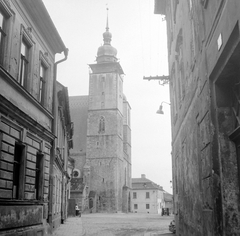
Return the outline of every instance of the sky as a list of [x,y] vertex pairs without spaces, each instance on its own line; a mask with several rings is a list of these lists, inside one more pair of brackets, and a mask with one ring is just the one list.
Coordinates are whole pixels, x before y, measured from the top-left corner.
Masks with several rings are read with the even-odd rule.
[[[125,74],[124,76],[123,91],[126,96],[131,108],[132,164],[132,178],[140,178],[141,174],[145,174],[148,179],[162,186],[168,192],[172,193],[171,183],[172,177],[171,146],[171,124],[170,109],[169,86],[167,85],[161,86],[157,80],[143,80],[144,76],[168,75],[167,41],[166,26],[166,22],[162,15],[154,15],[154,0],[59,0],[43,0],[44,3],[66,47],[69,48],[68,60],[58,65],[57,80],[67,87],[70,96],[81,95],[88,95],[89,77],[89,64],[96,63],[96,57],[98,48],[103,44],[103,34],[106,28],[107,8],[109,9],[108,14],[109,30],[112,34],[112,40],[111,45],[116,48],[118,52],[117,56]],[[163,100],[168,103],[163,103],[164,115],[155,114]],[[63,55],[57,55],[56,60],[63,58]]]

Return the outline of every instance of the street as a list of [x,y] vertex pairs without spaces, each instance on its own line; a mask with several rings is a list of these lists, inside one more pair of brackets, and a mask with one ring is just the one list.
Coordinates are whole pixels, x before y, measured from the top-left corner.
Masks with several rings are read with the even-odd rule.
[[173,218],[168,216],[163,216],[152,214],[141,214],[129,213],[127,214],[121,213],[117,214],[93,214],[83,215],[82,218],[83,225],[86,231],[86,236],[92,236],[96,235],[101,236],[110,236],[114,235],[121,236],[133,236],[148,235],[152,235],[149,233],[169,233],[168,226]]

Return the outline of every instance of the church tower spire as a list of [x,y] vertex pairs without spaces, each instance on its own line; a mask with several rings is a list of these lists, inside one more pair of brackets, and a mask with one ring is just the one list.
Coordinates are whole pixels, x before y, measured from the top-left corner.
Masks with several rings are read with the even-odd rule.
[[112,35],[109,31],[108,11],[109,10],[107,7],[107,17],[106,26],[106,30],[103,34],[103,38],[104,44],[98,48],[97,57],[97,63],[115,62],[117,61],[117,50],[113,47],[111,45]]

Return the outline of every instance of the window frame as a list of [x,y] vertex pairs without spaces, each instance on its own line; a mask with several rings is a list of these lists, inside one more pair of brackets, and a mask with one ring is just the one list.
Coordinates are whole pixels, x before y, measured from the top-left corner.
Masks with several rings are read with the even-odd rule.
[[44,158],[45,160],[44,155],[40,150],[36,155],[36,166],[35,183],[35,199],[38,200],[43,200],[44,196]]
[[7,39],[9,37],[10,31],[10,18],[12,17],[13,13],[12,9],[3,1],[0,1],[0,11],[2,16],[3,14],[4,26],[2,27],[0,27],[0,37],[2,37],[1,33],[2,34],[5,34],[3,39],[4,40],[0,39],[0,66],[2,66],[5,68],[7,68],[7,58],[9,58],[10,57],[6,57],[7,50],[9,43]]
[[146,192],[146,199],[150,199],[150,192]]
[[101,134],[101,133],[105,133],[105,128],[106,128],[105,124],[106,126],[106,121],[104,116],[101,116],[99,120],[99,129],[98,133]]
[[137,192],[133,192],[133,199],[137,199]]
[[[12,199],[17,200],[22,200],[25,198],[24,193],[25,178],[26,160],[26,146],[21,143],[16,141],[15,143],[14,150],[14,161],[13,178]],[[17,155],[16,153],[18,147],[19,149],[20,147],[21,151],[19,159],[19,164],[17,161]],[[17,190],[14,190],[14,186],[16,186],[15,189]],[[18,169],[17,166],[17,165],[19,165]],[[13,184],[15,183],[16,185]],[[14,193],[15,191],[15,195]]]
[[40,63],[39,78],[39,95],[38,99],[40,103],[40,104],[44,105],[44,101],[45,89],[46,77],[45,79],[46,75],[46,67],[44,67],[43,63]]
[[[47,98],[46,100],[47,94],[47,86],[49,78],[49,76],[50,64],[49,64],[47,59],[44,54],[40,51],[39,58],[39,80],[38,95],[38,99],[39,103],[43,106],[46,106],[46,104]],[[43,67],[45,73],[43,78],[41,78],[41,67]],[[42,91],[41,91],[40,90],[41,85],[41,81],[43,86]],[[42,93],[41,94],[40,96],[40,92]]]
[[[20,49],[21,47],[20,59],[19,68],[20,66],[19,75],[19,84],[24,87],[26,88],[27,86],[28,69],[29,65],[29,56],[30,48],[25,39],[23,38],[21,42],[21,44]],[[24,50],[24,54],[21,52]],[[24,45],[24,49],[23,48]]]
[[[6,31],[6,17],[4,13],[3,14],[0,8],[0,24],[1,22],[0,27],[0,65],[3,65],[4,57],[4,49],[6,41],[6,37],[7,35],[5,31]],[[1,19],[2,16],[2,21]]]
[[[36,43],[32,40],[32,36],[30,34],[31,29],[27,31],[23,25],[21,25],[21,34],[19,52],[19,64],[17,80],[19,84],[27,90],[31,87],[31,82],[30,78],[32,77],[32,72],[33,68],[32,67],[33,51],[33,47],[35,44]],[[22,54],[22,46],[24,43],[27,49],[28,49],[27,56],[23,55]],[[25,72],[23,72],[23,61],[27,62],[27,64]],[[24,74],[22,79],[22,73]]]
[[146,204],[146,209],[150,209],[150,204]]
[[138,204],[134,204],[134,210],[137,210],[138,208]]

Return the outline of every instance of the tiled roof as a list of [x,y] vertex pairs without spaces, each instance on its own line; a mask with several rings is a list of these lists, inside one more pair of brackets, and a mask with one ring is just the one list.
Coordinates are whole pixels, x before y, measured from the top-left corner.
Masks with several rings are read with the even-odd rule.
[[138,190],[143,189],[156,189],[163,190],[161,186],[158,185],[150,180],[146,178],[132,178],[132,189],[135,190],[140,189]]
[[172,194],[166,192],[162,193],[164,194],[164,201],[167,202],[172,202],[173,201],[173,197]]

